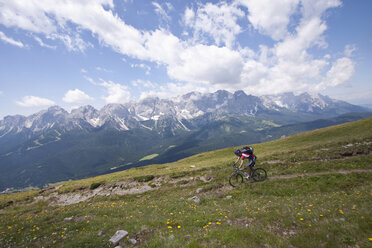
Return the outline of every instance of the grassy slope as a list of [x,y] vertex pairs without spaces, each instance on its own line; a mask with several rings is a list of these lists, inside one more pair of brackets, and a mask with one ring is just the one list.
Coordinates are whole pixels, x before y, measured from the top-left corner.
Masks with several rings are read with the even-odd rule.
[[[93,183],[101,183],[101,187],[109,187],[120,182],[146,179],[146,176],[155,176],[151,181],[142,183],[152,185],[156,190],[134,195],[96,197],[86,201],[66,206],[50,206],[48,201],[34,202],[34,197],[48,195],[48,191],[33,191],[0,196],[0,244],[6,247],[115,247],[107,241],[119,229],[128,230],[130,238],[136,238],[138,246],[149,247],[252,247],[317,247],[367,247],[371,246],[372,218],[371,212],[372,196],[372,173],[338,174],[337,170],[372,169],[372,118],[355,122],[299,134],[271,142],[254,145],[256,153],[259,159],[257,164],[268,170],[269,180],[259,183],[246,182],[242,187],[231,189],[227,180],[232,171],[231,165],[234,160],[233,148],[199,154],[173,163],[143,167],[78,181],[64,182],[58,190],[59,194],[87,192]],[[201,200],[199,204],[186,200],[197,194]],[[310,175],[316,172],[335,172],[327,175]],[[300,175],[289,179],[280,178],[280,175]],[[155,181],[161,179],[161,186],[155,186]],[[210,182],[201,181],[201,175],[203,179],[212,178]],[[73,217],[72,221],[63,221],[67,217]],[[98,231],[103,231],[105,235],[99,236]]]

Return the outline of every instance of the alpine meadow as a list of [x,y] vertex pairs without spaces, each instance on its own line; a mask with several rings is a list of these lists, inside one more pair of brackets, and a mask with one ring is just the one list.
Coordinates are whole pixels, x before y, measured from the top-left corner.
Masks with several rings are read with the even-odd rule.
[[0,248],[297,248],[372,248],[372,0],[69,0],[0,0]]
[[372,164],[372,118],[298,134],[266,143],[252,144],[257,156],[256,167],[264,167],[268,172],[268,180],[261,182],[245,182],[235,189],[228,184],[228,177],[233,171],[234,147],[198,154],[169,164],[156,164],[76,181],[62,182],[40,190],[0,195],[0,243],[5,247],[114,247],[110,239],[119,229],[129,233],[117,243],[123,247],[276,247],[370,247],[371,242]]

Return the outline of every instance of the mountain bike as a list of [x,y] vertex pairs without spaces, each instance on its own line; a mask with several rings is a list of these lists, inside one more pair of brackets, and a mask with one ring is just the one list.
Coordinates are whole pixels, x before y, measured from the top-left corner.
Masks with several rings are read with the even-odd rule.
[[229,182],[232,187],[235,187],[243,183],[245,178],[247,180],[249,180],[250,179],[256,182],[263,181],[266,179],[267,179],[267,173],[265,169],[261,168],[253,168],[253,165],[251,168],[251,174],[249,179],[247,178],[248,174],[248,173],[238,168],[237,166],[233,165],[234,169],[236,170],[229,178]]

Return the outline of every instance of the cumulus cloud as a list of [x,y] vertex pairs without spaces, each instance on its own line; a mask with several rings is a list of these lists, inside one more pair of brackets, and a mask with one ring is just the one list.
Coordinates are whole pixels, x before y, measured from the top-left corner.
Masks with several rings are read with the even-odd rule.
[[84,92],[78,89],[73,89],[75,90],[71,90],[67,91],[62,100],[65,102],[70,103],[82,103],[87,102],[93,100],[93,98],[89,96]]
[[237,2],[241,5],[247,8],[249,13],[247,17],[253,27],[263,34],[270,36],[273,40],[278,40],[282,39],[288,35],[288,26],[290,19],[291,15],[295,12],[299,2],[299,0],[283,0],[279,1],[265,0],[255,1],[257,0],[238,0]]
[[[234,5],[230,5],[225,2],[222,2],[217,4],[208,3],[199,7],[195,12],[192,8],[187,8],[184,14],[184,19],[185,25],[193,30],[193,35],[196,42],[202,42],[207,38],[211,37],[217,45],[225,45],[228,47],[233,47],[236,36],[242,31],[241,27],[237,23],[238,19],[244,17],[244,12]],[[209,42],[203,42],[206,44]]]
[[[153,30],[140,30],[128,24],[114,12],[114,1],[108,0],[74,1],[30,0],[25,2],[21,0],[6,1],[0,0],[2,4],[0,15],[0,23],[9,28],[14,27],[45,36],[46,39],[61,40],[70,51],[83,51],[94,45],[83,40],[82,32],[87,31],[99,40],[100,45],[109,47],[115,51],[129,57],[145,61],[150,61],[165,67],[170,78],[182,82],[186,86],[192,88],[216,89],[216,88],[252,90],[254,94],[276,93],[293,90],[321,89],[341,84],[351,78],[354,72],[354,63],[348,56],[352,55],[353,47],[345,48],[346,57],[333,61],[332,56],[316,56],[310,52],[314,47],[320,52],[328,47],[324,34],[327,29],[325,13],[328,9],[342,6],[341,0],[294,0],[272,1],[237,0],[229,3],[224,1],[217,3],[200,3],[195,6],[186,8],[183,17],[183,22],[188,33],[193,34],[191,39],[183,40],[168,30],[161,28]],[[272,40],[272,45],[259,45],[259,49],[255,51],[248,47],[242,47],[237,42],[237,36],[245,29],[240,22],[244,17],[252,29]],[[91,78],[85,77],[93,84],[105,87],[108,93],[104,99],[107,103],[126,101],[130,99],[129,89],[125,86],[112,82],[96,83]],[[156,12],[165,20],[170,18],[167,12],[173,8],[169,3],[152,2]],[[176,88],[181,88],[178,82]]]
[[157,97],[165,99],[167,99],[171,97],[176,97],[182,95],[183,95],[188,92],[195,91],[199,92],[204,93],[215,90],[216,88],[211,89],[202,84],[192,83],[168,83],[164,85],[157,85],[156,90],[154,89],[146,90],[142,92],[139,98],[139,99],[143,99],[149,97]]
[[347,57],[343,57],[336,60],[329,71],[327,72],[326,77],[323,82],[317,85],[317,89],[320,90],[324,89],[331,86],[332,87],[339,85],[350,80],[353,75],[355,70],[354,67],[354,63],[351,59]]
[[0,30],[0,39],[6,43],[22,48],[26,46],[22,43],[23,42],[17,41],[7,36],[2,32]]
[[105,101],[107,103],[124,103],[130,101],[131,96],[127,86],[123,85],[110,81],[105,81],[99,85],[105,87],[108,94],[107,96],[102,97]]
[[168,67],[168,72],[171,77],[188,82],[211,84],[234,84],[240,81],[239,79],[243,66],[242,59],[239,53],[230,49],[223,47],[200,45],[195,45],[183,50],[179,55],[179,59],[178,63],[170,64]]
[[21,101],[16,101],[16,104],[23,107],[37,107],[46,106],[50,106],[55,104],[55,102],[46,98],[43,98],[35,96],[24,96]]

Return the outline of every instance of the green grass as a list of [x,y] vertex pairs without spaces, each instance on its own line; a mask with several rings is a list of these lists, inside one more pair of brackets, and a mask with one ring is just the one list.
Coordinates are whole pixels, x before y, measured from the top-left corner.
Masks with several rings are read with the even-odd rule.
[[[69,194],[89,192],[106,187],[110,188],[121,182],[132,182],[137,185],[153,185],[153,190],[141,194],[96,196],[85,201],[65,206],[48,205],[54,200],[36,201],[37,197],[52,195],[48,190],[23,192],[0,196],[0,247],[115,247],[107,241],[119,228],[128,231],[129,237],[137,240],[140,247],[370,247],[372,235],[372,217],[371,213],[372,195],[372,173],[364,172],[340,174],[338,170],[372,170],[372,155],[371,151],[372,131],[372,118],[356,122],[296,135],[268,143],[254,145],[258,157],[257,166],[267,169],[269,177],[267,181],[256,183],[247,182],[236,188],[230,187],[227,180],[232,171],[231,165],[235,159],[233,154],[234,148],[224,149],[196,155],[173,163],[143,167],[87,179],[56,184],[52,188],[58,187],[58,194]],[[200,204],[187,200],[196,195],[201,198]],[[326,175],[312,174],[319,172],[331,173]],[[129,246],[128,240],[123,240],[123,245]],[[97,235],[101,231],[105,232],[103,236]],[[281,178],[292,174],[292,178]],[[344,154],[351,151],[351,155]]]
[[158,156],[160,154],[153,154],[146,156],[140,159],[139,161],[151,160],[152,159]]

